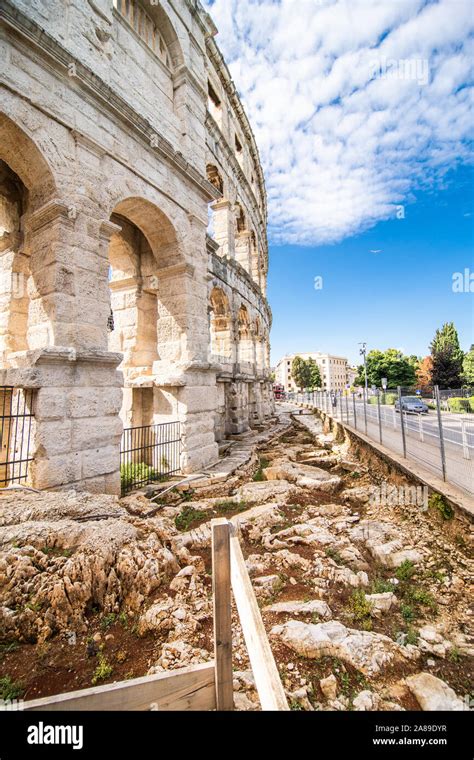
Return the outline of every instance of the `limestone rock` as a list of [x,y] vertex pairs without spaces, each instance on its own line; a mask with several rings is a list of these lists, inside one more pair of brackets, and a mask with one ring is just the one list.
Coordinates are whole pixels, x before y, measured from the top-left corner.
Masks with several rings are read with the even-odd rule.
[[445,682],[429,673],[423,672],[406,678],[406,684],[419,703],[423,711],[461,711],[468,710],[468,706]]
[[319,600],[313,600],[308,602],[294,601],[288,601],[276,603],[275,604],[264,607],[264,611],[273,612],[278,614],[285,613],[296,615],[315,614],[326,620],[332,618],[332,612],[329,606],[326,602]]
[[391,592],[384,592],[386,593],[370,594],[365,594],[365,598],[371,605],[371,610],[370,614],[374,617],[381,618],[384,614],[390,610],[392,606],[397,604],[398,602],[396,595]]
[[271,634],[276,637],[299,654],[309,658],[317,658],[323,656],[337,657],[352,665],[367,675],[375,675],[388,665],[408,659],[414,656],[405,648],[400,646],[384,635],[377,633],[346,628],[343,624],[337,621],[332,621],[316,624],[311,624],[290,620],[282,625],[276,626],[272,629]]
[[256,502],[263,502],[278,498],[284,500],[297,491],[295,486],[284,480],[274,481],[268,482],[264,481],[247,483],[240,487],[237,492],[238,499]]
[[337,680],[333,673],[327,677],[319,681],[320,687],[324,695],[328,700],[332,700],[336,699],[337,695]]

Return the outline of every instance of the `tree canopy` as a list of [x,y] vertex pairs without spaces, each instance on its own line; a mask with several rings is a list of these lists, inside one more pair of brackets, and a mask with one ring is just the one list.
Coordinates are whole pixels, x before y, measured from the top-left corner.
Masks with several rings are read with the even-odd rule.
[[462,385],[463,365],[464,354],[460,347],[458,334],[453,322],[443,324],[442,329],[437,329],[434,337],[430,345],[432,364],[432,369],[431,376],[433,385],[438,385],[441,389],[457,388]]
[[[415,382],[415,369],[413,358],[405,356],[398,349],[390,348],[384,351],[373,350],[368,353],[366,359],[368,384],[381,388],[382,382],[382,378],[387,378],[387,388],[394,388],[398,386],[411,387]],[[355,380],[356,385],[365,385],[364,364],[358,367],[358,374]]]

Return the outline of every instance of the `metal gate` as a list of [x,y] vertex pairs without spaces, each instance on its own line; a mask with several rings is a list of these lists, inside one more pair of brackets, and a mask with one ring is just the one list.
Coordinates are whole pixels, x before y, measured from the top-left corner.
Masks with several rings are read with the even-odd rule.
[[122,432],[120,458],[121,489],[123,494],[155,481],[164,480],[169,476],[180,471],[181,439],[179,422],[170,422],[145,426],[126,428]]
[[10,386],[0,386],[0,488],[4,488],[13,483],[23,483],[27,481],[29,464],[33,459],[32,452],[34,416],[34,391],[30,389],[15,388]]

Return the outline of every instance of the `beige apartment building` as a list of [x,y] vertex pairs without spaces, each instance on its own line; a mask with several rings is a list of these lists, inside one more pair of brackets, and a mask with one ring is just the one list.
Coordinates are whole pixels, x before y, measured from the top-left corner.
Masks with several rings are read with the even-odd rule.
[[344,390],[348,382],[348,362],[345,357],[335,356],[327,353],[317,352],[311,352],[309,353],[296,353],[286,355],[280,359],[276,366],[275,373],[275,382],[284,386],[286,392],[298,390],[291,375],[291,366],[294,358],[298,356],[305,360],[311,358],[315,360],[319,367],[321,376],[323,390]]

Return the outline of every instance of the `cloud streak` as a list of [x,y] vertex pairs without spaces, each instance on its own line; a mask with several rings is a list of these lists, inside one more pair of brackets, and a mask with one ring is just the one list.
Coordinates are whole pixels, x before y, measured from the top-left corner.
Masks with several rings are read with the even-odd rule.
[[326,0],[210,0],[204,3],[219,28],[218,39],[254,129],[265,172],[269,202],[269,233],[272,243],[313,245],[337,242],[368,229],[380,220],[395,218],[398,206],[410,203],[417,188],[436,187],[449,169],[470,159],[473,88],[472,77],[474,14],[471,0]]

